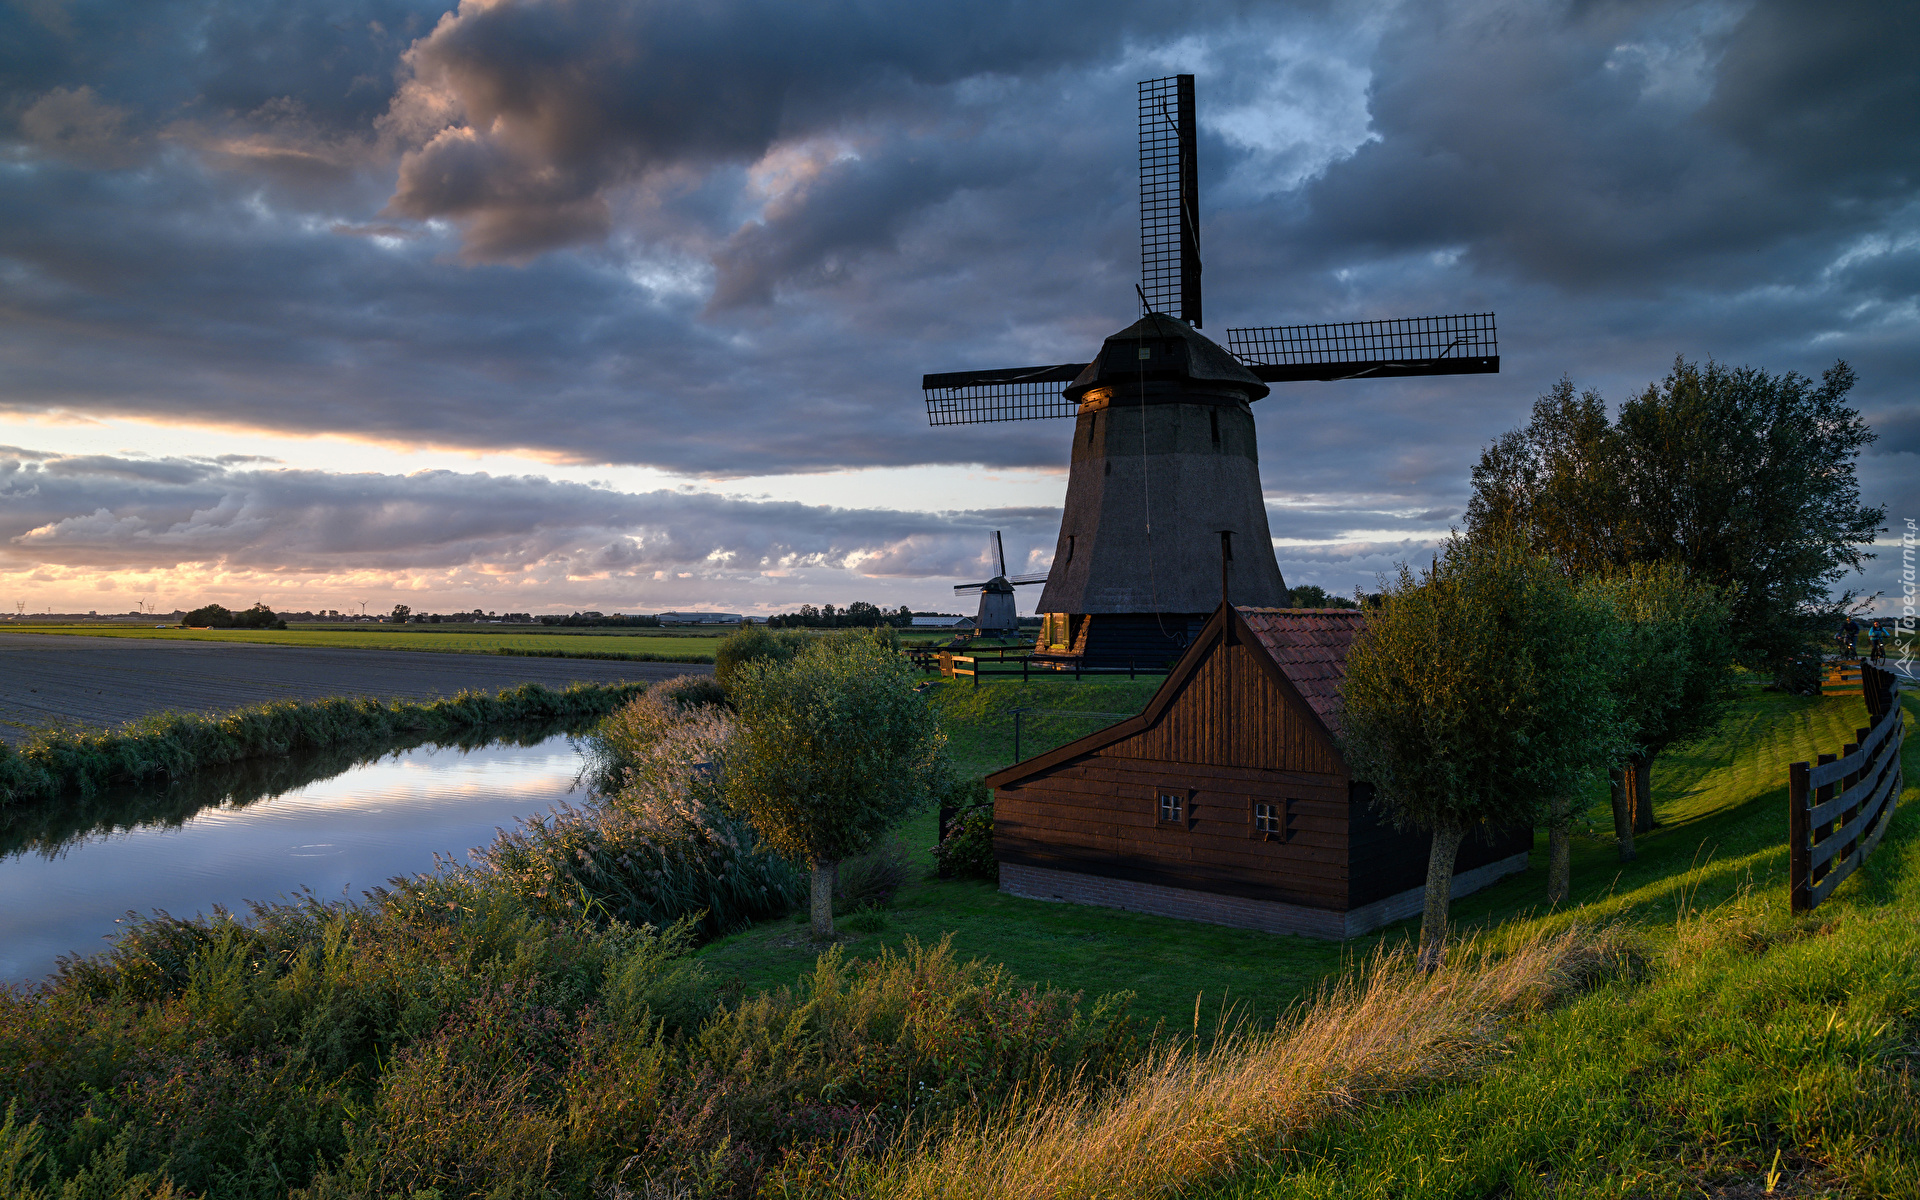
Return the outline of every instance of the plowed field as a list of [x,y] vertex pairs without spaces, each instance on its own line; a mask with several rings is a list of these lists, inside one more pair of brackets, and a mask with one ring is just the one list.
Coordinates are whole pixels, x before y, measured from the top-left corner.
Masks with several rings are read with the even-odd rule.
[[69,720],[109,726],[162,710],[220,712],[264,701],[346,695],[427,699],[471,689],[494,690],[530,681],[559,687],[575,681],[602,682],[661,679],[689,673],[711,673],[712,667],[699,665],[299,647],[271,645],[0,633],[0,739],[16,743],[50,721]]

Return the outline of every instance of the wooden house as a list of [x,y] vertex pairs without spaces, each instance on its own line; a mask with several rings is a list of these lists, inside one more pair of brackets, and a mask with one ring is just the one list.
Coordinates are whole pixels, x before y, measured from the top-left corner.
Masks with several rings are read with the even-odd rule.
[[[1099,905],[1254,929],[1338,939],[1357,935],[1421,911],[1429,842],[1426,834],[1394,830],[1370,807],[1370,787],[1352,777],[1338,747],[1338,694],[1348,648],[1365,622],[1359,610],[1228,607],[1220,606],[1140,715],[986,777],[994,792],[995,840],[1002,890],[1016,895]],[[1461,896],[1525,868],[1534,833],[1529,829],[1470,833],[1459,852],[1452,894]]]

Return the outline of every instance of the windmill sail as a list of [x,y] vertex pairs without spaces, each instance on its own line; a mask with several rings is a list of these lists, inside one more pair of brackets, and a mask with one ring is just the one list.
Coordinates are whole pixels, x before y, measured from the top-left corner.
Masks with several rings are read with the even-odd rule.
[[937,426],[1075,416],[1079,406],[1062,398],[1062,389],[1084,369],[1085,363],[1016,368],[950,372],[922,376],[930,425]]
[[1277,382],[1482,373],[1498,373],[1499,362],[1494,313],[1484,313],[1299,326],[1228,329],[1228,349],[1264,382]]
[[1194,75],[1180,75],[1141,82],[1138,86],[1142,291],[1148,310],[1178,316],[1196,328],[1202,325]]

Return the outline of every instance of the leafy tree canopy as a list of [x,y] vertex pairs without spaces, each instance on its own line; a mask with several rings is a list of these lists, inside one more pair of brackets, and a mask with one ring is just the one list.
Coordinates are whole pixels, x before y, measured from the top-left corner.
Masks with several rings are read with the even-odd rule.
[[1343,695],[1344,752],[1356,778],[1373,784],[1376,801],[1396,824],[1433,833],[1421,938],[1423,960],[1431,964],[1440,953],[1457,850],[1466,830],[1483,823],[1499,829],[1534,824],[1554,799],[1571,795],[1618,753],[1623,734],[1609,687],[1615,649],[1614,623],[1605,609],[1580,595],[1558,567],[1517,538],[1491,535],[1478,539],[1454,538],[1430,570],[1417,579],[1406,565],[1386,585],[1348,659]]
[[1739,657],[1749,665],[1779,671],[1801,646],[1810,623],[1851,599],[1829,600],[1828,588],[1862,565],[1886,511],[1861,504],[1854,462],[1876,435],[1844,401],[1856,378],[1845,362],[1838,362],[1816,383],[1798,374],[1690,363],[1681,358],[1663,381],[1626,402],[1611,423],[1600,395],[1564,380],[1536,402],[1529,425],[1495,440],[1474,470],[1468,532],[1511,531],[1579,577],[1646,563],[1673,562],[1727,593]]
[[915,690],[914,670],[904,657],[874,637],[850,631],[820,638],[787,660],[771,657],[743,661],[733,673],[729,691],[739,715],[726,758],[725,783],[729,804],[745,814],[758,835],[780,853],[813,866],[813,919],[816,934],[831,935],[831,870],[839,861],[869,850],[885,831],[947,790],[951,773],[943,737],[929,702]]
[[1359,607],[1358,603],[1351,599],[1328,593],[1318,585],[1300,585],[1291,588],[1291,598],[1293,607],[1310,608],[1344,608],[1351,609]]

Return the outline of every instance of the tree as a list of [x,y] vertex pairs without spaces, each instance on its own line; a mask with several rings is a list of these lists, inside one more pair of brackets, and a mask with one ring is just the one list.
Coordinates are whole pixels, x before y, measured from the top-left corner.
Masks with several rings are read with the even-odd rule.
[[410,606],[403,604],[395,604],[388,619],[390,623],[400,624],[405,623],[409,620],[411,613]]
[[1733,598],[1727,590],[1694,578],[1677,563],[1639,564],[1583,581],[1581,592],[1613,614],[1619,628],[1619,661],[1613,673],[1613,695],[1627,736],[1626,760],[1612,782],[1615,827],[1623,863],[1634,859],[1633,834],[1652,828],[1650,766],[1667,748],[1698,740],[1718,726],[1730,705],[1734,643],[1732,627]]
[[1856,378],[1844,361],[1824,372],[1820,385],[1792,372],[1777,377],[1752,368],[1731,369],[1710,361],[1704,370],[1679,358],[1665,381],[1624,404],[1618,418],[1629,483],[1627,502],[1638,515],[1635,559],[1684,563],[1696,578],[1732,590],[1732,619],[1741,659],[1750,666],[1779,672],[1805,641],[1810,618],[1836,610],[1827,588],[1863,565],[1886,510],[1862,506],[1854,462],[1876,435],[1844,401]]
[[862,633],[824,636],[785,662],[769,658],[744,662],[733,676],[731,692],[738,716],[724,771],[728,799],[768,845],[811,868],[811,923],[815,938],[833,935],[832,888],[838,862],[871,849],[885,831],[947,790],[950,773],[943,736],[928,701],[914,690],[915,675],[907,659]]
[[1575,577],[1611,569],[1631,559],[1632,517],[1625,503],[1620,438],[1609,422],[1604,401],[1596,391],[1576,392],[1573,380],[1563,377],[1550,391],[1536,400],[1528,426],[1499,436],[1472,471],[1473,495],[1466,514],[1469,531],[1476,536],[1496,532],[1519,536],[1533,551],[1551,556]]
[[1319,585],[1298,585],[1291,589],[1292,607],[1309,608],[1342,608],[1351,609],[1359,607],[1357,601],[1328,593]]
[[275,613],[262,602],[257,602],[254,606],[242,611],[231,614],[231,623],[235,628],[261,629],[284,628],[285,624]]
[[1864,550],[1884,522],[1885,510],[1861,505],[1854,461],[1876,435],[1844,401],[1856,378],[1845,362],[1836,362],[1817,385],[1803,376],[1707,363],[1704,368],[1679,358],[1665,380],[1626,402],[1610,425],[1600,396],[1565,379],[1536,403],[1529,425],[1495,440],[1473,472],[1474,494],[1466,516],[1470,535],[1510,531],[1578,577],[1646,563],[1673,562],[1730,596],[1738,660],[1781,676],[1814,627],[1852,598],[1829,599],[1827,589],[1872,556]]
[[1514,537],[1454,538],[1430,570],[1417,580],[1406,564],[1388,581],[1348,659],[1343,695],[1344,751],[1357,779],[1372,783],[1377,802],[1398,827],[1426,829],[1431,835],[1419,961],[1437,967],[1443,953],[1454,866],[1462,839],[1473,827],[1508,828],[1534,823],[1553,799],[1572,795],[1616,754],[1620,733],[1608,690],[1612,625],[1604,609],[1583,600],[1555,564]]
[[229,628],[233,627],[233,614],[223,606],[216,604],[210,604],[185,613],[180,624],[185,627]]

